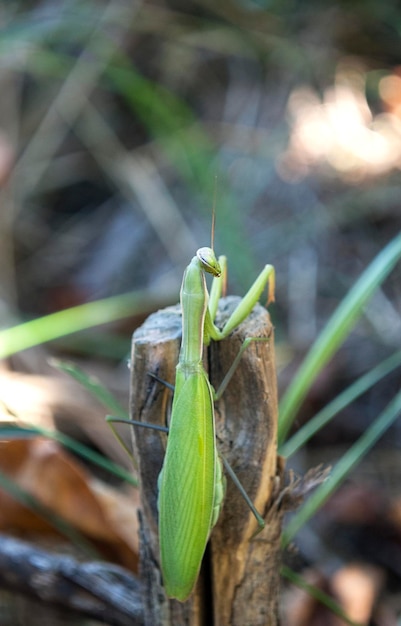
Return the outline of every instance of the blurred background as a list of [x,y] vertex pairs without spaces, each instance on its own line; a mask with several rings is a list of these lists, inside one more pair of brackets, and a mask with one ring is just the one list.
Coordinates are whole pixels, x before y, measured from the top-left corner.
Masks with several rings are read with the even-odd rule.
[[[127,407],[129,376],[127,365],[131,332],[149,312],[177,301],[183,270],[197,248],[210,243],[212,206],[216,209],[215,250],[229,261],[229,293],[243,295],[265,263],[273,263],[277,273],[276,302],[270,309],[276,332],[279,387],[281,394],[327,320],[366,267],[401,228],[401,9],[397,2],[309,0],[308,4],[291,0],[153,1],[14,1],[1,4],[0,71],[0,307],[2,328],[78,305],[129,292],[137,293],[136,305],[122,321],[74,334],[11,356],[2,366],[2,401],[11,413],[29,422],[56,425],[124,463],[101,426],[105,414],[49,368],[49,355],[72,359],[101,380]],[[380,581],[389,576],[397,592],[401,574],[401,527],[391,521],[391,536],[372,522],[386,510],[400,510],[400,427],[396,423],[361,465],[343,497],[321,522],[348,527],[341,549],[344,559],[362,560],[378,568]],[[360,323],[318,379],[300,411],[298,427],[360,375],[370,370],[399,347],[401,334],[399,266],[369,302]],[[399,388],[400,375],[394,372],[341,414],[293,462],[299,471],[336,460],[378,415]],[[387,588],[392,600],[384,602],[381,615],[394,620],[401,606]],[[308,565],[320,560],[309,543],[300,553]],[[349,509],[348,500],[362,502],[354,515]],[[372,624],[398,623],[371,616]],[[363,520],[365,534],[354,540]],[[374,599],[387,587],[381,581]]]

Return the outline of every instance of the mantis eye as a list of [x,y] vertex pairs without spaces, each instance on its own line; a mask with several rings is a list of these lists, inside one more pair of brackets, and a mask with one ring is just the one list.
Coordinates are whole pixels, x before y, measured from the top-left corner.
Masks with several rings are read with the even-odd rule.
[[203,269],[207,272],[212,274],[213,276],[218,277],[221,275],[221,270],[220,265],[217,260],[214,252],[212,248],[206,247],[198,249],[196,254],[201,264]]

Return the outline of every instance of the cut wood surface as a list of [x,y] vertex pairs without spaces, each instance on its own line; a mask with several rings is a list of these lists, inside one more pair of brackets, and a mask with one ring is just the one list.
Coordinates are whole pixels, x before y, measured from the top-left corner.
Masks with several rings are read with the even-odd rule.
[[[222,398],[216,405],[216,424],[218,447],[233,468],[253,502],[266,521],[266,528],[255,536],[257,522],[231,479],[227,477],[227,491],[221,516],[211,535],[198,583],[190,599],[183,604],[168,600],[164,594],[160,569],[157,526],[157,479],[162,465],[167,436],[163,433],[139,427],[134,428],[134,445],[139,464],[143,512],[141,522],[141,574],[144,585],[145,623],[150,625],[229,626],[273,626],[279,623],[278,611],[280,564],[280,541],[282,514],[279,504],[282,476],[281,464],[277,464],[277,398],[273,330],[269,315],[262,306],[257,305],[247,320],[224,341],[212,343],[205,353],[205,366],[216,389],[233,361],[245,337],[266,337],[267,341],[251,343],[245,352],[237,369]],[[170,390],[150,376],[150,372],[173,384],[181,337],[181,315],[178,307],[170,307],[153,315],[134,333],[132,351],[131,415],[133,419],[166,426],[172,394]],[[239,300],[231,297],[221,300],[216,324],[221,326]]]

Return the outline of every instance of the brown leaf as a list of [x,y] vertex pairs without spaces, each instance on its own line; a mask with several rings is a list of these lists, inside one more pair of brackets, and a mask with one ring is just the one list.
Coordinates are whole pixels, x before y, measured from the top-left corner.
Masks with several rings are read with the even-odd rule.
[[[128,497],[92,479],[85,469],[80,465],[55,442],[40,438],[26,440],[14,440],[1,443],[0,470],[7,474],[19,486],[35,497],[52,511],[66,520],[86,537],[94,542],[109,558],[134,570],[137,566],[138,538],[137,508],[139,504],[138,495],[136,490]],[[7,494],[0,490],[0,529],[17,532],[25,531],[50,532],[50,525],[23,506],[18,504]]]
[[[10,416],[17,416],[19,421],[27,425],[32,424],[51,429],[56,429],[81,441],[94,443],[107,457],[112,459],[128,470],[132,469],[131,461],[117,440],[110,436],[110,429],[104,418],[106,409],[84,389],[80,385],[65,374],[55,372],[54,375],[36,375],[18,372],[0,370],[0,419],[10,420]],[[119,432],[129,446],[130,443],[129,430],[124,428]]]

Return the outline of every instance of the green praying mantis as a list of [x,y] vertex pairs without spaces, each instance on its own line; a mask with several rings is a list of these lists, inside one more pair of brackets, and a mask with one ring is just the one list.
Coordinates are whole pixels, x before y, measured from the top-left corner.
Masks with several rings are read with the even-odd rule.
[[[275,274],[273,265],[266,265],[220,330],[214,323],[226,273],[226,257],[220,256],[217,260],[212,246],[199,249],[185,270],[180,293],[182,320],[182,338],[176,373],[173,401],[169,428],[118,418],[108,418],[108,422],[119,421],[169,432],[163,465],[158,480],[158,502],[160,561],[166,595],[183,602],[190,596],[197,580],[202,560],[211,531],[218,519],[225,494],[225,482],[222,470],[222,462],[230,476],[236,483],[262,530],[265,521],[258,512],[226,460],[218,454],[216,444],[214,402],[220,398],[231,378],[247,346],[253,341],[266,341],[266,338],[250,337],[245,340],[216,393],[203,366],[203,349],[211,340],[219,341],[229,336],[250,314],[268,284],[268,304],[274,300]],[[213,278],[210,296],[206,287],[205,273],[211,274]],[[213,245],[214,217],[213,213],[212,240]],[[150,375],[162,382],[156,375]]]
[[[274,266],[266,265],[220,331],[214,323],[226,268],[226,257],[217,258],[212,248],[205,247],[199,249],[185,270],[180,295],[182,314],[182,341],[176,373],[175,388],[165,456],[158,482],[159,535],[161,566],[166,595],[184,602],[192,592],[198,576],[202,560],[211,531],[218,518],[224,497],[224,484],[221,460],[216,447],[214,403],[222,394],[244,350],[253,338],[246,340],[217,393],[212,387],[202,363],[203,348],[210,340],[219,341],[225,338],[247,318],[268,284],[268,303],[274,300]],[[263,518],[259,515],[245,494],[243,494],[256,517],[260,527],[264,526]],[[213,275],[210,297],[206,285],[205,272]]]

